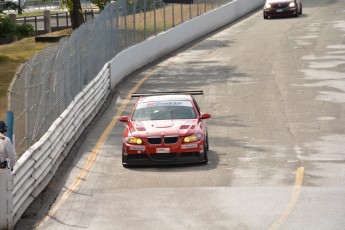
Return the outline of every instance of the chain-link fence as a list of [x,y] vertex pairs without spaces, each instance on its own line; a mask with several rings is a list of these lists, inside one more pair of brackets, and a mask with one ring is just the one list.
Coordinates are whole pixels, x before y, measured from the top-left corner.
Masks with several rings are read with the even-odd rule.
[[67,107],[79,92],[95,77],[105,64],[119,52],[125,48],[141,42],[148,38],[207,12],[231,1],[229,0],[196,0],[192,5],[178,4],[166,4],[160,0],[136,0],[131,3],[125,0],[124,1],[108,4],[98,17],[85,23],[69,37],[63,39],[56,45],[51,46],[38,53],[17,72],[9,90],[9,110],[14,112],[14,129],[16,150],[19,156],[32,145],[39,140],[52,124]]

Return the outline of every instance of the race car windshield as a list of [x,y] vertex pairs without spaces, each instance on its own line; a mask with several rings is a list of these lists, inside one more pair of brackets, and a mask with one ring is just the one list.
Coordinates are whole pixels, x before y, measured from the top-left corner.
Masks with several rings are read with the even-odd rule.
[[148,103],[142,103],[138,105],[133,115],[132,120],[135,121],[164,120],[183,119],[195,119],[196,115],[191,103],[190,102],[186,103],[180,103],[168,102],[163,103],[154,103],[156,104]]

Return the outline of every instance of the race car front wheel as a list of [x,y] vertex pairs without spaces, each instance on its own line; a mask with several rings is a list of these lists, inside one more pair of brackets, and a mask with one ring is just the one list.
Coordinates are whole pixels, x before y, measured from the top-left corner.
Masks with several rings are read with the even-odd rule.
[[209,149],[208,136],[206,135],[204,143],[204,156],[203,163],[206,164],[208,163],[208,151]]
[[126,162],[127,164],[124,154],[124,148],[122,151],[122,163],[123,167],[127,167],[127,165]]

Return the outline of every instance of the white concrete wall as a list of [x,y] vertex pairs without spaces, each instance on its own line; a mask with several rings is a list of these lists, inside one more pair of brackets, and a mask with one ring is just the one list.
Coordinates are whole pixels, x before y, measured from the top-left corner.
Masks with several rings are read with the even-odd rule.
[[[12,181],[12,188],[10,194],[8,206],[12,210],[11,220],[14,224],[19,220],[27,208],[42,191],[53,177],[56,171],[84,130],[90,123],[106,100],[110,92],[110,80],[109,65],[107,62],[98,74],[74,99],[68,107],[54,122],[40,140],[28,149],[20,158],[17,162],[11,175]],[[0,196],[1,202],[7,198]],[[4,208],[0,205],[0,211]]]
[[121,52],[110,61],[111,77],[111,88],[113,89],[118,82],[125,76],[153,61],[184,45],[226,25],[236,20],[254,10],[263,6],[265,0],[237,0],[228,4],[195,18],[185,22],[165,32],[161,33],[157,36],[152,37],[141,43],[133,46]]
[[13,201],[12,197],[13,183],[13,178],[9,169],[0,169],[0,229],[13,229]]

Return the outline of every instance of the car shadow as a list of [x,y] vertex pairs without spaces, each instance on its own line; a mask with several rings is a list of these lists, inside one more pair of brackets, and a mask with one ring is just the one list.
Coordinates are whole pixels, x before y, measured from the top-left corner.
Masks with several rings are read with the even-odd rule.
[[308,17],[308,14],[305,14],[304,13],[300,14],[298,17],[292,16],[279,16],[269,17],[268,19],[264,19],[269,21],[272,20],[298,20],[300,18],[304,18]]

